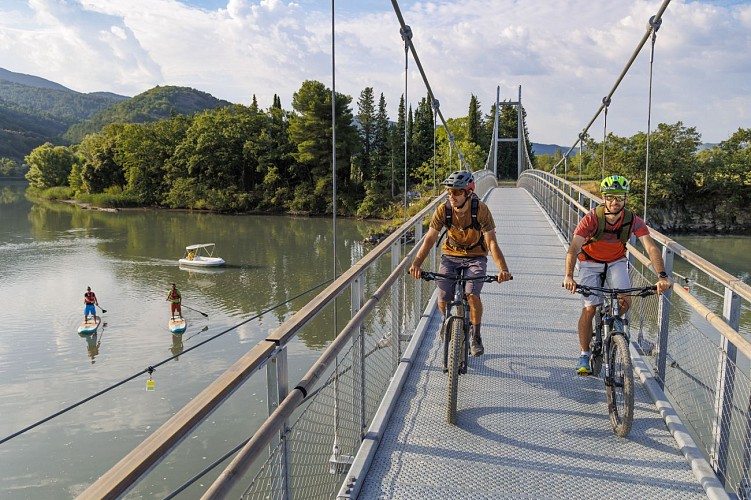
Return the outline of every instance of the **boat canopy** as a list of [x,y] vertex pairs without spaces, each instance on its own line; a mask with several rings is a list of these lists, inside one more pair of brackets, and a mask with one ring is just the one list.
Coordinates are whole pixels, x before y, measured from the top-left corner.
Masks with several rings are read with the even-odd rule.
[[215,246],[215,243],[208,243],[204,244],[198,244],[190,245],[185,247],[186,251],[199,249],[200,248],[206,248]]

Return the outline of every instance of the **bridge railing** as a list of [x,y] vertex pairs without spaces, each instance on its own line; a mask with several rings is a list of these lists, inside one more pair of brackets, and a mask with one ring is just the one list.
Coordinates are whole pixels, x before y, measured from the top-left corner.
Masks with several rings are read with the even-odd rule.
[[[433,293],[433,287],[410,277],[406,272],[434,208],[446,198],[441,195],[364,256],[323,291],[247,353],[223,374],[86,490],[79,498],[116,498],[127,491],[173,451],[192,432],[197,432],[207,416],[229,401],[247,405],[239,389],[252,378],[266,376],[268,417],[258,429],[248,429],[249,437],[230,463],[206,492],[204,498],[239,496],[251,498],[335,497],[395,374],[404,361],[406,348]],[[291,384],[290,375],[306,368],[289,366],[288,353],[307,329],[320,330],[321,315],[349,318],[344,326],[332,333],[332,341],[299,381]],[[496,185],[492,172],[475,172],[477,191],[480,196]],[[423,266],[435,271],[437,254],[435,248]]]
[[[671,401],[728,491],[735,492],[741,499],[750,497],[749,468],[751,461],[751,344],[748,339],[751,332],[751,287],[663,234],[651,229],[651,236],[661,247],[667,270],[677,282],[671,291],[660,296],[659,301],[652,298],[634,301],[630,313],[630,326],[632,342]],[[528,191],[547,213],[564,238],[569,241],[578,222],[583,215],[602,202],[600,198],[557,176],[536,170],[526,170],[520,177],[518,185]],[[636,242],[634,237],[628,247],[632,279],[636,287],[657,281],[647,256],[634,246]]]

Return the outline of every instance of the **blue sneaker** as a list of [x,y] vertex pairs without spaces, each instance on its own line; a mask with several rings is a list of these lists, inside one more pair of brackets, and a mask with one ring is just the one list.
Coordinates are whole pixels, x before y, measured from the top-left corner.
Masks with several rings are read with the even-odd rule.
[[577,366],[576,371],[577,374],[586,376],[591,374],[591,370],[589,362],[589,354],[581,354],[579,357]]

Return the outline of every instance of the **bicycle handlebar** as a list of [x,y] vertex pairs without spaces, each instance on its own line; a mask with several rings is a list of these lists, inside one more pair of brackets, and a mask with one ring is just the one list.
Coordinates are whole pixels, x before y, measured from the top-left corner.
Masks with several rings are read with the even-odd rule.
[[646,287],[626,288],[622,289],[616,288],[606,288],[577,284],[575,291],[585,296],[589,296],[598,291],[602,296],[623,295],[629,295],[643,297],[656,294],[657,286],[655,285],[651,285]]
[[[461,277],[458,275],[451,275],[434,272],[423,271],[420,278],[426,281],[431,281],[439,279],[444,279],[454,281],[482,281],[486,283],[498,282],[498,275],[490,275],[471,277]],[[509,279],[513,281],[513,276]]]

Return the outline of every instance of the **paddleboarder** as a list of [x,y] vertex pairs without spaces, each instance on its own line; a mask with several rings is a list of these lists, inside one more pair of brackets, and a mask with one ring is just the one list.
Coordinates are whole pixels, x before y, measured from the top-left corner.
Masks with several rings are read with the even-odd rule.
[[99,305],[95,293],[91,291],[91,287],[87,287],[87,290],[84,294],[84,302],[85,306],[84,315],[84,322],[88,323],[89,314],[93,318],[93,322],[96,323],[96,312],[95,305]]
[[173,283],[166,300],[171,302],[171,317],[175,318],[176,311],[178,316],[182,320],[181,305],[181,300],[182,300],[180,291],[176,288],[176,284]]

